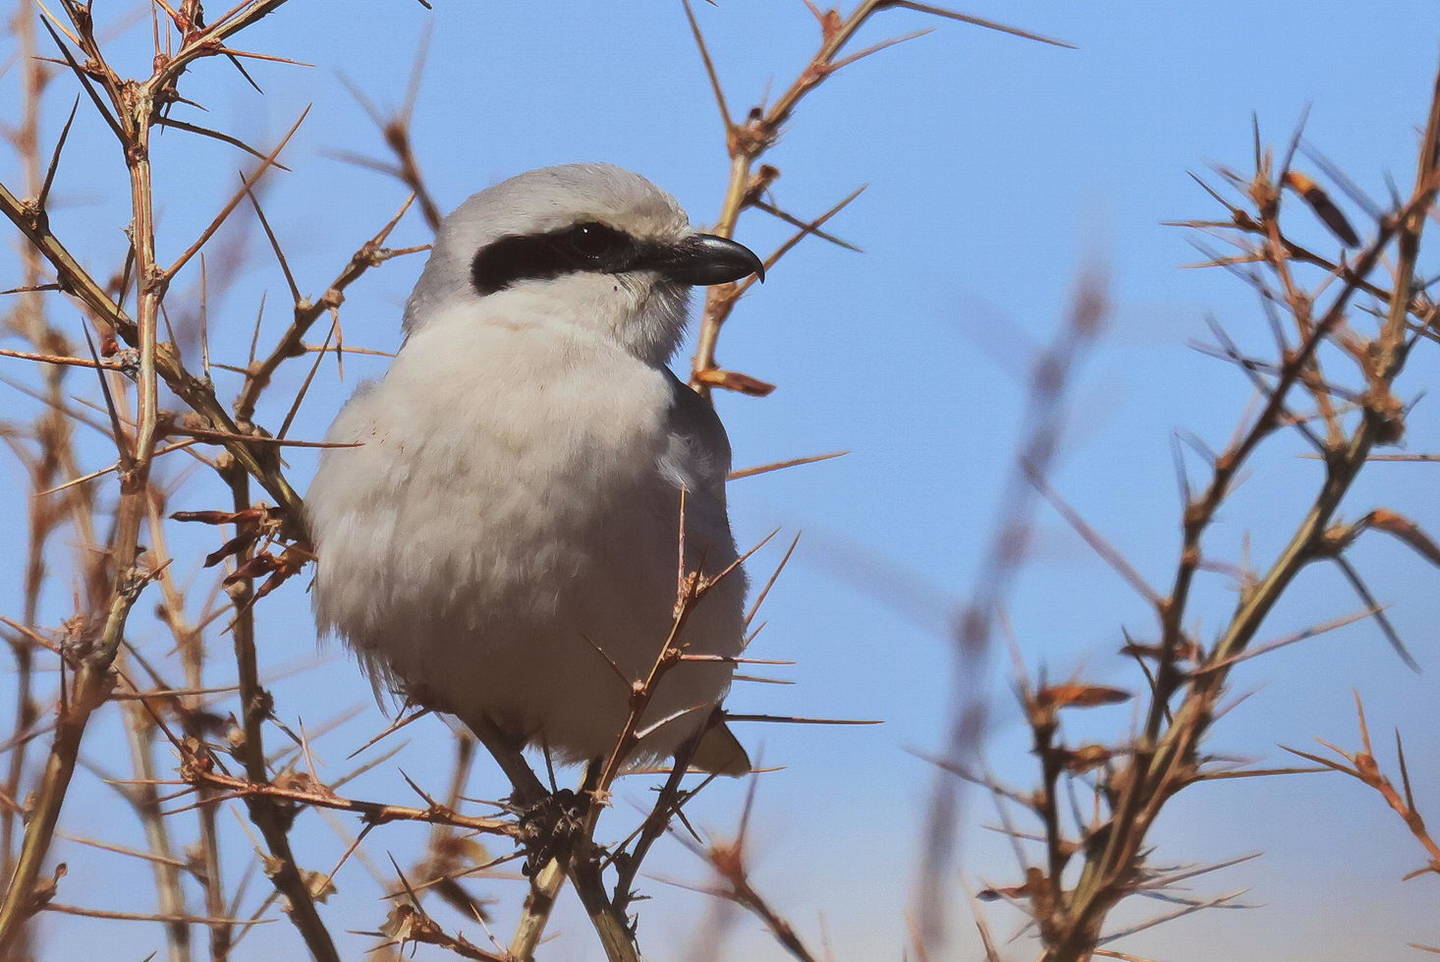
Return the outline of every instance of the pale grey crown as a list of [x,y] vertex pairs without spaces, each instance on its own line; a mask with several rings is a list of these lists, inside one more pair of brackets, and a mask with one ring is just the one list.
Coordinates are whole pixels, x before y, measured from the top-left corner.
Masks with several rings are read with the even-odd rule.
[[672,243],[688,230],[688,217],[674,198],[640,175],[607,163],[582,163],[547,167],[519,174],[472,195],[442,222],[431,255],[406,305],[403,324],[407,336],[458,300],[478,297],[471,284],[471,266],[476,253],[501,237],[541,234],[589,221],[602,223],[640,239]]

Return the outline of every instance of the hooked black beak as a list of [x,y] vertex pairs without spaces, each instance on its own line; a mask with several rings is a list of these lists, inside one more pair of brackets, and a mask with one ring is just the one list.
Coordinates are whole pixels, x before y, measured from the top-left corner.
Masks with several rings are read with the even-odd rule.
[[689,236],[658,255],[650,266],[668,279],[687,284],[705,286],[737,281],[753,274],[763,282],[764,278],[764,264],[754,252],[738,242],[716,235],[697,233]]

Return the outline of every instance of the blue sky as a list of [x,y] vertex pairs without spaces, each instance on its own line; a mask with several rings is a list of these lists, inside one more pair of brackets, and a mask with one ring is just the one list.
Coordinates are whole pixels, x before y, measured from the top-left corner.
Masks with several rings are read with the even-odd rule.
[[[1162,584],[1176,552],[1179,510],[1168,435],[1181,426],[1221,447],[1251,398],[1242,376],[1189,348],[1212,315],[1242,343],[1264,347],[1269,334],[1251,293],[1225,272],[1177,269],[1199,257],[1169,220],[1217,213],[1186,175],[1216,161],[1246,170],[1253,110],[1268,141],[1283,143],[1308,103],[1307,139],[1377,197],[1388,173],[1407,185],[1440,39],[1432,2],[1218,2],[1201,5],[1008,3],[965,9],[1074,42],[1071,52],[897,10],[875,18],[857,44],[933,25],[936,32],[843,71],[803,104],[774,153],[777,202],[803,217],[818,214],[861,183],[871,186],[832,226],[866,253],[804,243],[740,304],[720,343],[722,363],[780,385],[771,398],[719,397],[739,466],[843,448],[847,458],[734,483],[731,510],[742,543],[779,526],[804,533],[796,560],[768,601],[757,656],[795,658],[794,687],[739,685],[731,703],[740,710],[885,718],[876,729],[758,728],[744,734],[767,763],[787,766],[762,780],[756,810],[756,881],[817,945],[826,931],[840,959],[899,958],[931,771],[905,750],[939,745],[952,671],[946,624],[974,580],[1022,424],[1027,362],[1060,322],[1083,265],[1106,267],[1115,311],[1076,388],[1055,485],[1153,581]],[[264,202],[303,288],[316,293],[405,196],[398,184],[333,159],[336,151],[379,151],[376,133],[338,79],[342,73],[383,106],[401,103],[412,56],[429,24],[434,34],[413,130],[422,167],[443,208],[504,176],[542,164],[599,159],[634,168],[675,193],[701,224],[717,213],[727,167],[720,125],[678,3],[551,5],[361,0],[344,4],[289,4],[247,36],[244,46],[315,63],[315,69],[259,64],[260,98],[221,61],[197,69],[188,94],[212,108],[206,122],[268,145],[314,104]],[[1248,887],[1254,908],[1182,920],[1130,940],[1127,951],[1169,959],[1331,960],[1401,955],[1405,941],[1436,942],[1433,880],[1398,881],[1422,856],[1378,798],[1334,776],[1203,785],[1177,799],[1155,832],[1161,862],[1267,854],[1198,885],[1200,895]],[[1440,736],[1434,731],[1436,572],[1398,546],[1375,540],[1354,554],[1427,672],[1412,675],[1366,622],[1250,663],[1235,674],[1236,690],[1256,693],[1216,727],[1213,750],[1283,763],[1276,743],[1355,742],[1351,689],[1366,698],[1375,731],[1405,730],[1418,799],[1440,805]],[[1127,687],[1140,681],[1116,652],[1122,626],[1151,631],[1144,604],[1052,515],[1042,510],[1034,554],[1009,609],[1027,663]],[[735,113],[788,83],[816,45],[815,23],[800,2],[727,0],[697,8]],[[123,172],[99,122],[83,110],[57,182],[55,226],[100,274],[119,262]],[[1218,554],[1235,559],[1246,535],[1257,563],[1272,558],[1318,484],[1318,467],[1285,438],[1263,456],[1213,534]],[[157,151],[162,251],[179,252],[228,194],[244,157],[170,131]],[[354,666],[332,649],[318,668],[273,684],[282,715],[313,726],[355,704],[366,711],[317,744],[328,773],[383,722]],[[261,239],[251,235],[231,290],[213,309],[214,355],[241,361],[261,291],[271,296],[262,343],[284,329],[284,284]],[[399,309],[422,260],[393,261],[354,286],[342,313],[347,342],[392,350],[399,342]],[[1440,531],[1433,465],[1376,464],[1345,506],[1348,518],[1383,504]],[[60,847],[72,865],[63,901],[147,911],[147,874],[121,858]],[[654,881],[640,934],[654,959],[683,959],[709,907],[704,898]],[[70,958],[104,945],[108,956],[141,958],[161,944],[158,927],[54,919],[45,926],[47,958]],[[1336,572],[1311,569],[1261,632],[1266,640],[1361,607]],[[298,580],[267,602],[262,620],[265,663],[291,665],[315,653],[306,597]],[[995,659],[996,720],[986,751],[997,774],[1023,785],[1034,773],[1001,658]],[[357,381],[383,371],[381,359],[351,358],[343,379],[323,364],[293,434],[317,439]],[[1009,846],[971,825],[958,884],[1013,879]],[[117,840],[141,839],[106,788],[86,780],[65,812],[73,830],[100,817]],[[353,863],[327,913],[354,929],[379,923],[375,884]],[[439,786],[447,759],[440,723],[426,720],[401,758],[412,777]],[[698,823],[723,834],[735,824],[744,786],[722,785],[698,805]],[[594,959],[579,913],[562,914],[553,958]],[[344,845],[311,814],[301,860],[327,869]],[[246,958],[294,952],[293,932],[281,921],[247,936]],[[1213,632],[1234,600],[1222,578],[1208,579],[1194,613]],[[655,874],[700,882],[704,866],[673,844],[655,854]],[[123,769],[126,752],[112,716],[93,733],[86,751]],[[779,957],[745,920],[726,943],[730,959]],[[285,368],[259,417],[278,424],[305,368]],[[763,252],[785,237],[783,227],[752,212],[736,236]],[[404,784],[389,765],[354,784],[357,795],[403,798]],[[176,532],[177,571],[192,576],[211,534]],[[1408,449],[1434,450],[1433,401],[1416,409]],[[1435,378],[1435,360],[1422,347],[1403,386],[1413,399]],[[1084,718],[1084,733],[1123,734],[1129,707]],[[218,507],[219,490],[197,481],[176,497],[176,508]],[[417,834],[387,827],[371,853],[414,851]],[[52,143],[73,83],[60,77],[49,97]],[[69,589],[60,583],[46,599],[48,624],[68,616]],[[393,235],[395,245],[426,241],[424,224],[412,213]],[[1334,244],[1297,209],[1295,235],[1329,250]],[[0,543],[23,544],[19,512],[0,514]],[[149,29],[133,29],[121,42],[139,70]],[[0,612],[18,610],[17,578],[0,578]],[[496,795],[497,774],[481,765],[470,794]],[[485,883],[508,907],[519,903],[519,882]],[[295,451],[291,475],[307,480],[314,459]],[[163,646],[159,625],[140,624],[137,641]],[[215,678],[226,680],[225,639],[216,638]],[[232,824],[235,871],[250,845]],[[6,112],[14,109],[14,73],[4,76]],[[957,883],[955,927],[969,925]],[[757,556],[757,573],[779,558],[775,547]],[[342,935],[354,957],[369,941]]]

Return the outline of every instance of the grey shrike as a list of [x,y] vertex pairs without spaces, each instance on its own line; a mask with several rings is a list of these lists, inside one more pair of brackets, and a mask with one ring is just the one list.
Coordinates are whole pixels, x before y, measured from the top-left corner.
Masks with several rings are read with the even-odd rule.
[[[313,592],[317,624],[351,646],[375,681],[518,746],[540,744],[562,761],[579,762],[608,756],[629,714],[629,691],[597,647],[630,679],[643,679],[666,641],[675,614],[681,490],[685,491],[686,568],[714,576],[738,558],[725,503],[731,449],[712,408],[667,370],[685,327],[690,287],[735,281],[764,269],[754,252],[731,240],[692,231],[677,201],[640,176],[608,164],[575,164],[526,172],[473,195],[445,220],[404,312],[405,342],[382,380],[361,386],[336,418],[327,439],[361,446],[325,450],[306,502],[320,562]],[[731,684],[732,663],[683,661],[662,678],[642,725],[677,716],[645,737],[634,756],[646,760],[671,755],[706,723]],[[699,601],[679,638],[689,652],[734,656],[744,647],[744,576],[737,568]],[[706,770],[739,775],[751,767],[743,749],[724,725],[714,724],[702,736],[692,764]]]

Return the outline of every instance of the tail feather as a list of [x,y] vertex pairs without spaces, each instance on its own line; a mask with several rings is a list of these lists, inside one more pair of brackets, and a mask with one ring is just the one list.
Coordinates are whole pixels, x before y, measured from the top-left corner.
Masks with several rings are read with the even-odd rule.
[[732,776],[746,775],[753,769],[747,753],[734,734],[724,723],[717,721],[704,732],[691,760],[691,766],[707,772]]

